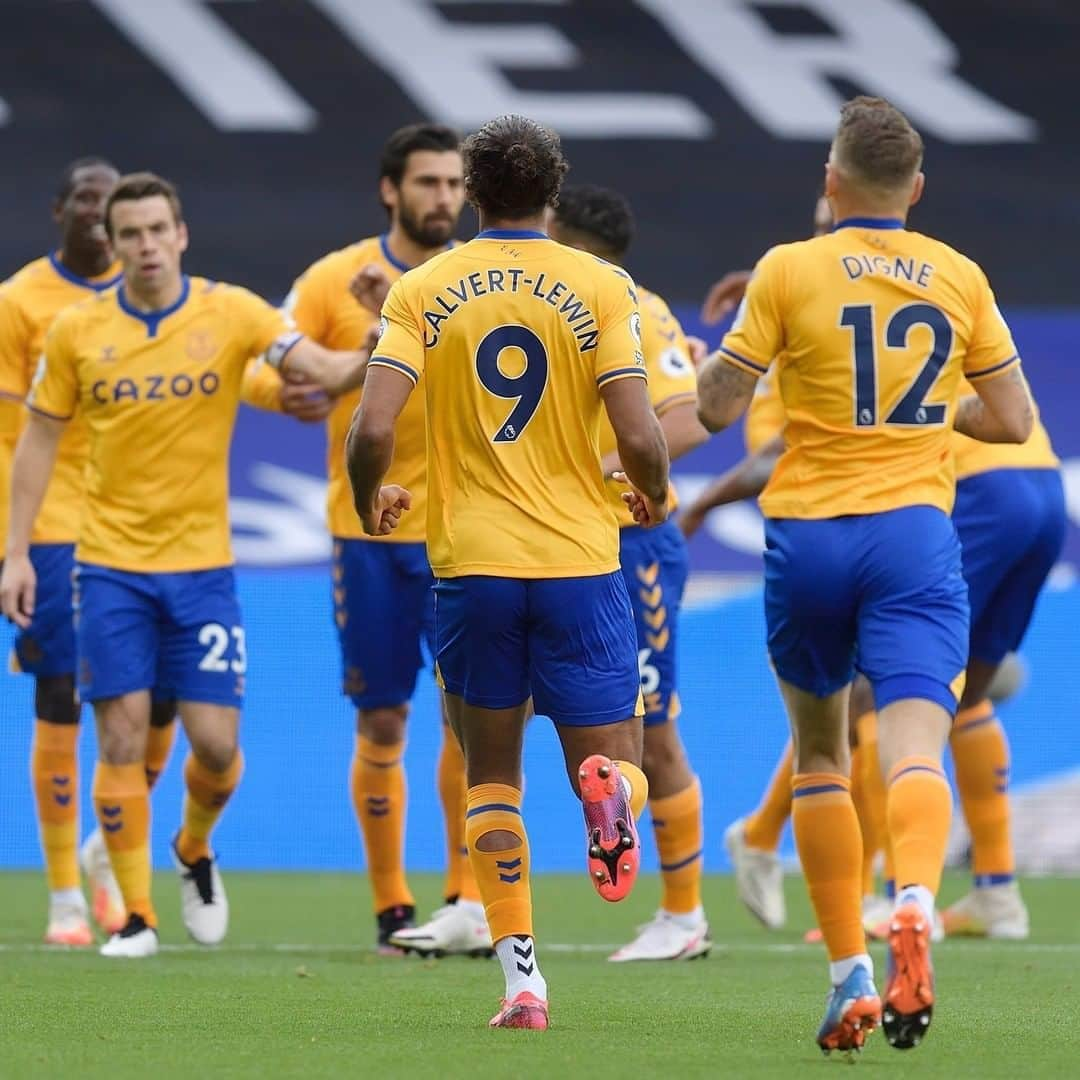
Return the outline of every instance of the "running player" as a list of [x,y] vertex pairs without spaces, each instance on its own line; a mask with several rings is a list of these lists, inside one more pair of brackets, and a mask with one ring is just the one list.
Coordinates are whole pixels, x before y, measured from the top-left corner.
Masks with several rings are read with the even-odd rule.
[[[411,490],[416,510],[392,536],[366,537],[355,514],[344,463],[345,435],[361,394],[357,391],[336,401],[328,422],[328,526],[334,542],[333,581],[334,612],[342,658],[343,690],[357,709],[357,735],[350,770],[352,800],[365,850],[380,951],[397,952],[389,938],[400,933],[399,947],[441,953],[489,951],[491,944],[464,843],[464,763],[457,741],[445,726],[438,773],[448,840],[446,903],[425,926],[415,928],[415,903],[406,878],[404,847],[407,795],[404,756],[409,708],[423,660],[422,644],[433,654],[433,581],[426,551],[423,507],[426,485],[423,395],[415,395],[402,418],[389,479]],[[449,248],[464,204],[459,133],[445,126],[424,123],[400,128],[386,141],[380,165],[379,196],[390,218],[386,233],[360,241],[319,259],[297,279],[284,306],[302,332],[329,348],[353,347],[374,325],[388,286],[408,269]]]
[[[645,705],[643,768],[649,783],[650,809],[660,860],[663,892],[659,912],[640,931],[635,940],[609,957],[612,961],[690,959],[707,954],[712,944],[701,901],[703,840],[701,787],[689,764],[676,723],[680,712],[676,673],[679,613],[689,567],[685,541],[672,519],[652,530],[636,525],[622,500],[623,485],[608,479],[609,502],[620,523],[620,559],[636,620],[639,668]],[[661,297],[638,286],[642,347],[652,404],[662,426],[672,462],[709,439],[696,416],[696,376],[681,327]],[[549,214],[548,230],[552,239],[622,265],[633,236],[634,222],[629,204],[620,193],[591,185],[563,187],[557,205]],[[620,469],[614,432],[606,418],[602,418],[600,446],[607,478]],[[669,499],[671,511],[677,505],[673,487]]]
[[381,485],[394,452],[395,424],[420,380],[427,406],[428,546],[436,582],[437,671],[445,688],[448,716],[463,745],[468,782],[465,838],[506,982],[505,1001],[490,1026],[541,1029],[548,1027],[547,989],[536,958],[533,936],[528,843],[521,816],[521,749],[528,699],[557,726],[573,787],[583,797],[589,869],[598,892],[612,902],[626,896],[635,881],[640,859],[635,819],[647,800],[647,783],[641,770],[642,708],[632,610],[619,566],[617,521],[608,504],[598,443],[602,405],[611,419],[623,468],[635,488],[626,494],[638,524],[659,524],[667,517],[667,455],[662,431],[648,400],[635,287],[627,274],[601,259],[554,243],[543,231],[546,208],[556,201],[567,166],[556,134],[521,116],[503,116],[486,124],[463,143],[466,194],[479,213],[481,231],[474,240],[415,269],[393,286],[383,308],[383,331],[349,436],[347,458],[357,511],[367,534],[388,534],[409,511],[411,495],[399,485]]
[[[761,498],[766,524],[766,606],[770,652],[794,728],[796,751],[792,814],[797,847],[828,952],[833,989],[817,1040],[824,1049],[853,1049],[882,1018],[891,1046],[916,1046],[929,1026],[934,1000],[930,932],[948,835],[952,796],[940,760],[963,685],[969,614],[956,534],[948,517],[955,489],[948,463],[950,427],[985,441],[1023,442],[1032,431],[1033,407],[1012,341],[981,269],[945,245],[905,229],[906,212],[922,193],[922,141],[903,115],[881,99],[859,97],[845,105],[826,169],[826,189],[838,225],[830,235],[774,248],[760,260],[733,328],[699,377],[700,414],[707,428],[722,430],[746,410],[758,379],[783,351],[777,374],[787,415],[786,448]],[[898,887],[889,940],[890,968],[882,1011],[860,917],[861,843],[848,777],[847,707],[856,643],[861,667],[873,687],[879,720],[879,750],[888,779],[887,818]],[[963,373],[978,393],[957,401]]]
[[244,636],[232,580],[227,503],[227,458],[243,372],[248,359],[269,349],[277,363],[338,393],[362,379],[367,354],[332,354],[293,331],[282,314],[244,290],[184,275],[179,264],[188,240],[176,192],[168,182],[146,172],[122,178],[107,199],[104,215],[110,241],[124,269],[119,286],[64,311],[52,325],[27,403],[32,411],[15,453],[7,553],[0,584],[2,611],[25,630],[35,615],[37,577],[28,552],[33,528],[67,423],[78,410],[87,428],[89,444],[77,551],[78,671],[80,695],[94,704],[98,724],[99,761],[94,780],[94,802],[129,918],[101,950],[107,956],[142,957],[157,952],[156,916],[150,899],[149,800],[145,764],[152,687],[176,697],[193,750],[184,767],[187,790],[182,827],[173,841],[187,929],[198,942],[220,942],[227,928],[228,904],[207,838],[239,779],[243,761],[236,744],[245,665]]
[[[87,447],[86,425],[76,417],[58,446],[56,467],[33,529],[30,556],[38,578],[38,599],[33,620],[16,638],[11,668],[35,676],[35,724],[30,767],[50,898],[45,943],[84,947],[93,944],[79,873],[80,860],[90,883],[94,918],[108,934],[123,926],[124,912],[99,829],[93,830],[79,851],[78,743],[80,707],[75,688],[76,647],[72,611],[72,576]],[[23,406],[49,325],[63,308],[116,286],[121,270],[113,256],[103,224],[105,200],[120,174],[101,156],[76,159],[65,169],[53,205],[53,218],[60,231],[60,249],[26,265],[0,287],[0,543],[6,535],[11,458],[23,418]],[[173,702],[154,702],[145,762],[148,783],[152,785],[167,763],[175,733]]]

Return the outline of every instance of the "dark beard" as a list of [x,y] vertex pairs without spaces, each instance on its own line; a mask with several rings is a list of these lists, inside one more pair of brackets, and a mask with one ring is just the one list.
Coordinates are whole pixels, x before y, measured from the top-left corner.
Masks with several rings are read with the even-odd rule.
[[423,248],[434,248],[445,246],[450,240],[454,231],[455,223],[445,220],[430,221],[426,226],[403,207],[399,211],[398,221],[403,230],[412,242]]

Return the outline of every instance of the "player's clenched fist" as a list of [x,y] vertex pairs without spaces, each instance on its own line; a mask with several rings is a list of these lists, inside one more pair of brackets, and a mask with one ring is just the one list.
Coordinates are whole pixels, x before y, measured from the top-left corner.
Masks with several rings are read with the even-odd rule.
[[401,514],[411,508],[411,494],[403,487],[391,484],[382,486],[377,494],[375,504],[371,511],[360,514],[361,522],[365,533],[369,535],[387,535],[397,527]]
[[28,555],[13,555],[9,553],[3,564],[3,569],[0,575],[0,605],[4,615],[22,629],[26,629],[30,624],[34,612],[36,591],[36,574]]
[[349,291],[359,304],[374,314],[379,314],[390,287],[390,281],[384,269],[376,264],[369,264],[358,271],[349,283]]
[[629,485],[631,490],[622,494],[622,499],[627,505],[636,524],[647,528],[662,524],[668,517],[668,503],[666,491],[664,498],[660,500],[654,500],[631,485],[625,473],[616,471],[612,474],[612,478],[621,483]]

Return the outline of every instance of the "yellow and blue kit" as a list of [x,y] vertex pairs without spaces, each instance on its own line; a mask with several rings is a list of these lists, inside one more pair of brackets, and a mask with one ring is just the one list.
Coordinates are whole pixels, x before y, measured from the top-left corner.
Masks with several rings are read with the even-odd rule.
[[831,234],[771,249],[761,260],[721,352],[728,362],[759,377],[773,365],[787,420],[784,452],[759,502],[766,517],[766,602],[770,652],[780,677],[821,697],[837,691],[851,679],[856,648],[860,667],[873,684],[878,708],[905,697],[926,698],[954,712],[967,659],[969,610],[958,541],[950,519],[955,489],[951,423],[962,380],[998,378],[1019,365],[1019,357],[983,272],[971,261],[941,242],[906,229],[899,219],[854,218],[839,222]]
[[393,286],[383,308],[383,332],[371,364],[392,369],[419,387],[427,406],[426,438],[428,467],[427,544],[436,583],[436,635],[438,670],[447,690],[482,708],[520,705],[532,693],[537,711],[562,724],[598,724],[623,719],[641,710],[633,615],[620,567],[618,525],[604,482],[599,445],[602,386],[616,379],[645,377],[636,289],[628,275],[597,257],[559,245],[539,231],[485,230],[473,240],[412,270]]
[[[680,715],[677,688],[677,644],[680,606],[689,572],[689,557],[684,536],[671,518],[659,527],[647,529],[635,524],[621,495],[628,489],[612,480],[608,482],[609,503],[620,524],[620,562],[635,617],[640,677],[647,725],[661,724]],[[696,403],[696,376],[682,328],[660,296],[638,286],[642,344],[651,402],[658,416],[679,405]],[[600,419],[600,451],[605,456],[617,450],[615,433],[605,413]],[[669,509],[678,507],[674,484],[669,490]]]
[[[333,583],[334,612],[343,666],[343,692],[361,709],[397,706],[411,700],[423,661],[422,642],[433,656],[434,603],[431,574],[425,543],[425,515],[427,476],[424,395],[412,395],[397,423],[394,452],[386,482],[399,484],[411,492],[413,510],[402,519],[398,529],[386,536],[368,537],[363,533],[354,508],[345,462],[345,439],[362,391],[358,389],[339,398],[328,420],[328,528],[334,540]],[[357,272],[370,265],[378,266],[393,282],[408,268],[391,253],[386,235],[368,238],[319,259],[295,281],[283,307],[304,334],[330,349],[357,349],[376,318],[352,297],[348,285]],[[394,613],[377,634],[371,632],[371,618],[375,612]]]
[[77,545],[78,676],[82,697],[92,701],[150,687],[181,699],[235,705],[242,699],[245,661],[243,628],[233,586],[228,504],[228,453],[245,367],[291,327],[282,313],[242,288],[184,276],[180,298],[168,308],[147,313],[131,306],[123,285],[65,310],[53,323],[27,402],[31,409],[65,422],[80,413],[88,435],[83,507]]
[[[77,663],[72,613],[72,574],[74,567],[74,544],[78,535],[83,489],[83,473],[87,449],[87,432],[78,415],[67,426],[58,449],[55,467],[32,532],[30,556],[37,578],[35,613],[30,626],[16,636],[11,667],[38,676],[73,675]],[[24,421],[23,402],[29,390],[49,326],[64,308],[115,286],[121,278],[118,263],[97,278],[82,278],[63,265],[57,252],[31,262],[0,286],[0,541],[0,559],[7,534],[11,465],[15,444]]]

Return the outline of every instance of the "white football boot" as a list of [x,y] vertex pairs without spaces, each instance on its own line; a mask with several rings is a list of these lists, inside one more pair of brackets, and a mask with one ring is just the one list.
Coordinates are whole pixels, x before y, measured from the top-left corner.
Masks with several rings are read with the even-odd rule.
[[948,936],[974,936],[1002,940],[1026,940],[1030,933],[1029,914],[1016,881],[1006,883],[977,887],[943,912],[945,932]]
[[90,833],[80,848],[79,857],[80,864],[89,886],[91,898],[91,911],[94,919],[105,933],[111,935],[119,932],[126,924],[126,912],[123,898],[113,872],[102,832],[99,827]]
[[700,909],[691,916],[681,916],[660,910],[652,920],[640,927],[637,937],[629,944],[619,949],[608,958],[610,962],[688,960],[707,956],[712,946],[709,929],[703,913]]
[[414,952],[422,956],[447,956],[451,955],[490,956],[494,954],[493,944],[481,902],[459,900],[435,911],[430,920],[420,926],[403,928],[392,933],[389,938],[390,944],[405,952]]
[[182,920],[193,940],[202,945],[217,945],[224,939],[228,928],[229,908],[228,901],[213,853],[189,865],[182,860],[177,850],[175,836],[170,848],[180,880]]
[[112,936],[100,949],[100,954],[106,957],[132,959],[152,957],[158,953],[159,945],[157,931],[146,924],[142,917],[132,914],[128,919],[124,928]]
[[780,929],[786,924],[786,907],[783,890],[783,869],[777,853],[746,846],[744,835],[745,819],[739,818],[724,831],[724,844],[733,866],[739,898],[753,915],[769,929]]

